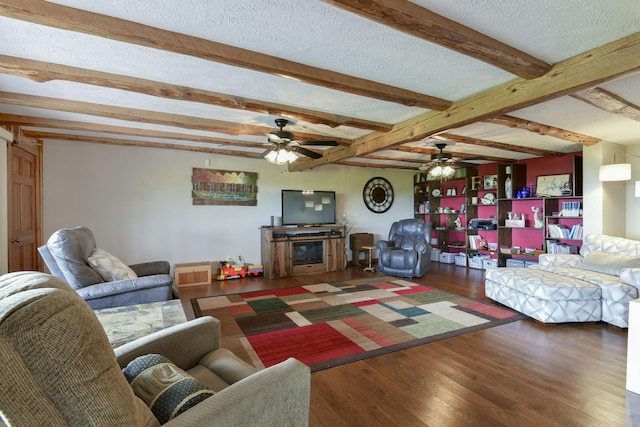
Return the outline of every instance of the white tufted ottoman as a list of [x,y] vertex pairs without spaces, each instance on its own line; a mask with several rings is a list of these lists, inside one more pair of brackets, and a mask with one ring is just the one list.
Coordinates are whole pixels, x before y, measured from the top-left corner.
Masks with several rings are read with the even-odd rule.
[[597,321],[601,320],[602,305],[601,298],[601,288],[593,284],[574,278],[541,270],[522,268],[491,268],[486,270],[485,291],[486,296],[524,314],[544,323],[580,322]]

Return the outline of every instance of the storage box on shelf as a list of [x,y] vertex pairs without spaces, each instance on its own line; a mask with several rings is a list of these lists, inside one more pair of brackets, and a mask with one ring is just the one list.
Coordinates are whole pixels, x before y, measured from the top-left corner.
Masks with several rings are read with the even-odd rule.
[[468,256],[468,265],[470,268],[477,269],[482,269],[484,268],[483,263],[483,261],[492,259],[487,255],[474,254],[476,255],[472,254]]
[[441,252],[439,256],[439,262],[447,264],[454,264],[456,255],[455,253],[443,252]]
[[434,262],[439,262],[440,260],[440,256],[441,250],[438,248],[432,248],[431,255],[431,261]]
[[482,260],[482,269],[485,270],[489,268],[497,267],[497,259],[495,259],[489,258],[491,259],[486,259]]

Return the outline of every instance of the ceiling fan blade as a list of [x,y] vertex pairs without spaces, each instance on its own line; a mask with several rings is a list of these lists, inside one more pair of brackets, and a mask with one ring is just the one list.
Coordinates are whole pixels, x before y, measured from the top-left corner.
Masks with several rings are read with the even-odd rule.
[[464,161],[457,161],[455,165],[455,166],[460,167],[465,167],[476,168],[480,165],[479,164],[466,162]]
[[291,150],[299,153],[309,157],[313,159],[318,159],[322,157],[322,154],[317,153],[299,146],[290,146]]
[[275,150],[275,148],[270,148],[260,154],[257,158],[261,158],[260,159],[264,158],[271,152]]
[[466,157],[459,159],[462,161],[466,161],[483,160],[487,160],[486,157],[482,156],[475,156],[473,157]]
[[271,133],[267,133],[267,137],[268,141],[276,143],[283,143],[285,142],[281,137],[277,135],[273,132],[269,132]]
[[311,146],[338,146],[337,142],[333,140],[312,140],[308,141],[300,141],[299,143],[300,145]]

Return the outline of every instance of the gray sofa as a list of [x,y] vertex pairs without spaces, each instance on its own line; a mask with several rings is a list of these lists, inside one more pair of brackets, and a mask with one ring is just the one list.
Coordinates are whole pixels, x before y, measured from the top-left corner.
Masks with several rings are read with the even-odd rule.
[[394,276],[407,277],[421,277],[429,271],[431,264],[431,248],[430,239],[432,226],[430,222],[426,222],[421,219],[403,219],[392,224],[387,241],[382,240],[377,242],[378,253],[378,268],[380,272]]
[[96,242],[92,231],[86,227],[77,227],[58,230],[50,237],[46,244],[37,248],[51,273],[66,282],[94,309],[99,309],[169,300],[172,298],[172,291],[173,279],[170,275],[170,264],[166,261],[158,261],[136,264],[128,266],[137,277],[130,279],[109,281],[104,279],[89,263],[89,259],[96,249]]
[[[154,333],[113,350],[104,331],[95,314],[73,289],[57,277],[37,272],[19,272],[0,276],[0,365],[3,373],[0,377],[0,423],[17,427],[34,426],[158,426],[159,421],[144,401],[134,393],[135,383],[130,385],[121,369],[140,355],[159,354],[169,359],[182,377],[199,380],[213,395],[180,413],[163,425],[169,426],[307,426],[310,401],[310,369],[294,358],[259,371],[238,358],[231,352],[220,347],[220,321],[210,317],[204,317]],[[166,405],[182,404],[188,399],[175,395]]]
[[485,290],[486,296],[544,323],[602,321],[624,328],[628,327],[629,302],[640,297],[640,242],[623,238],[596,234],[590,234],[585,237],[579,255],[561,255],[545,254],[540,256],[539,263],[528,268],[495,268],[486,270]]

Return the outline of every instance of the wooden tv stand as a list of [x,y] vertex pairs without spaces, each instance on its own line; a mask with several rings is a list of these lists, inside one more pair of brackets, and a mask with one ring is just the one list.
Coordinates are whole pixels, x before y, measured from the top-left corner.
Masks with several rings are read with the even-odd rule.
[[289,227],[261,227],[261,255],[266,277],[270,279],[305,274],[339,271],[345,271],[345,226]]

